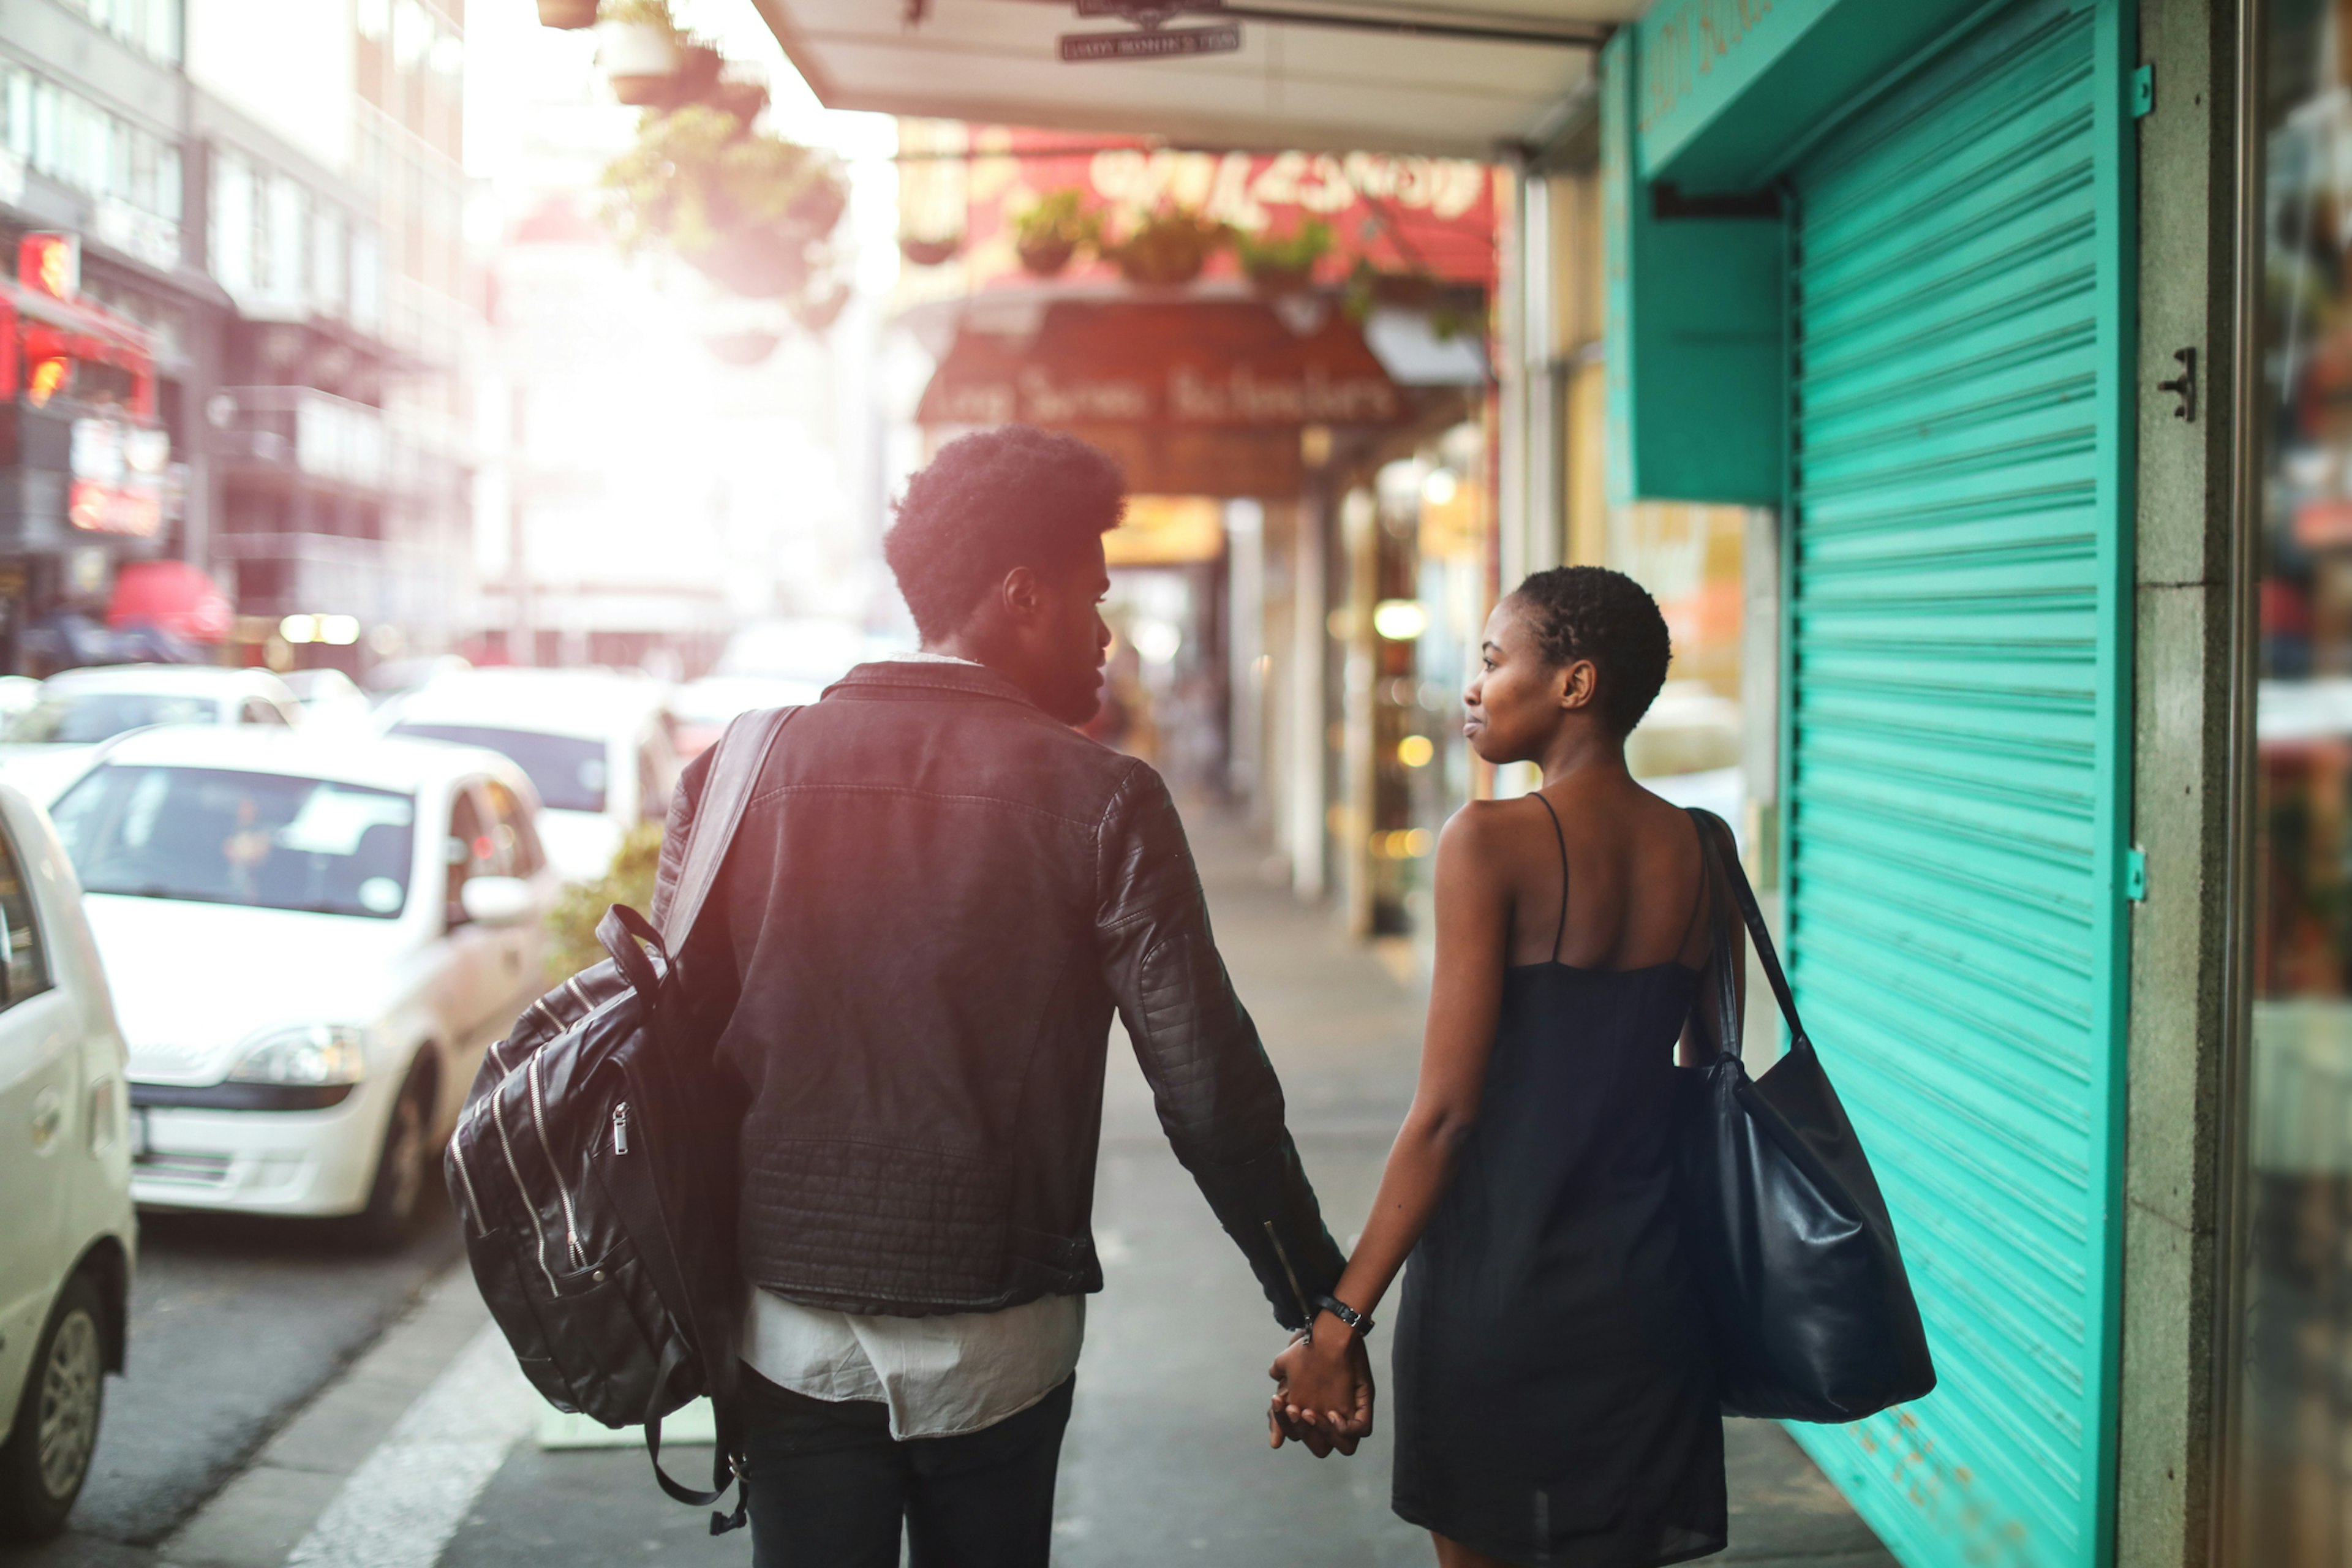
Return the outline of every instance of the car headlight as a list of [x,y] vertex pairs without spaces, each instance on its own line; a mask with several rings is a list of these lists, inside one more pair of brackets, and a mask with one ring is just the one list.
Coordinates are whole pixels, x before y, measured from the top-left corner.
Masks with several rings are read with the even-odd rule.
[[357,1083],[365,1076],[365,1031],[352,1026],[316,1025],[277,1030],[257,1037],[246,1050],[228,1077],[234,1081],[297,1085],[333,1085]]

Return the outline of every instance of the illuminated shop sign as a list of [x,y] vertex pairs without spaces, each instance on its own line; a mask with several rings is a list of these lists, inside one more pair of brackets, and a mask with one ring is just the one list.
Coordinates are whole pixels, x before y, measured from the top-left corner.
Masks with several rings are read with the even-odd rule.
[[168,433],[106,418],[89,417],[74,420],[70,430],[68,520],[75,528],[88,532],[151,539],[160,532],[163,515],[163,491],[171,458]]

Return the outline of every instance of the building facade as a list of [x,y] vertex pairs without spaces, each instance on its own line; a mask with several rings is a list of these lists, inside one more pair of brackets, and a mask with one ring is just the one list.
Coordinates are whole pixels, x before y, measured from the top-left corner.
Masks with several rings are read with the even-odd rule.
[[[0,548],[0,597],[11,605],[0,647],[10,668],[39,669],[112,654],[79,635],[109,618],[120,563],[158,554],[184,560],[214,577],[242,615],[176,652],[228,658],[358,661],[360,647],[291,649],[270,640],[285,616],[354,616],[376,652],[448,641],[467,611],[472,500],[467,363],[478,337],[478,279],[468,269],[461,230],[463,15],[456,0],[362,0],[354,6],[190,0],[12,0],[0,13],[0,236],[14,260],[26,237],[60,236],[79,256],[79,280],[65,306],[19,300],[15,318],[121,345],[121,357],[152,364],[152,400],[134,408],[100,363],[67,378],[55,404],[26,378],[37,355],[18,343],[6,392],[24,473],[58,447],[60,496],[75,486],[154,492],[154,509],[88,510],[43,532],[35,501]],[[74,420],[162,436],[73,444],[40,432]],[[161,462],[153,485],[110,452]]]

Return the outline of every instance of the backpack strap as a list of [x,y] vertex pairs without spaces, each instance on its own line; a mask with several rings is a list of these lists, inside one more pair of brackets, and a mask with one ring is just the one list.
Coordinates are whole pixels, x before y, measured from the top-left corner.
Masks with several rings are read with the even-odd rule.
[[682,952],[706,899],[715,886],[724,857],[742,819],[767,758],[782,729],[803,710],[797,706],[752,711],[732,720],[716,745],[713,761],[688,836],[688,847],[677,889],[661,922],[667,948],[673,955]]

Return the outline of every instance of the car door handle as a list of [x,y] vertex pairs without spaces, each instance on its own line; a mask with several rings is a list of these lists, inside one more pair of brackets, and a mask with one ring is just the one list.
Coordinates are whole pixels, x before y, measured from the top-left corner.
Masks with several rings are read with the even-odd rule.
[[35,1099],[31,1120],[31,1142],[36,1152],[46,1150],[57,1137],[63,1121],[63,1098],[59,1090],[53,1086],[42,1089]]

